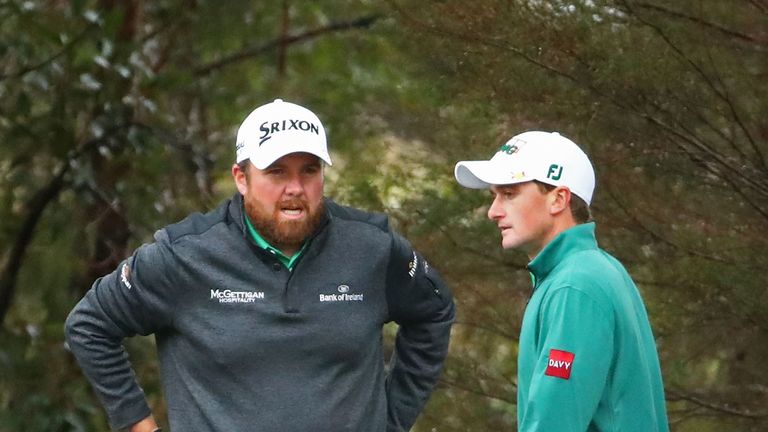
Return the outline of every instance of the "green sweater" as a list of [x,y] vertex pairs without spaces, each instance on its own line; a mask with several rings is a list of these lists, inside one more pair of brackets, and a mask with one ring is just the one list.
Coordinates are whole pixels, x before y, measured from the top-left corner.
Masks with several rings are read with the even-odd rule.
[[518,420],[520,432],[548,431],[655,432],[669,431],[662,380],[655,342],[641,296],[625,269],[617,260],[598,247],[594,234],[594,222],[576,226],[561,233],[540,252],[529,265],[534,282],[534,291],[524,315],[519,345],[518,370]]

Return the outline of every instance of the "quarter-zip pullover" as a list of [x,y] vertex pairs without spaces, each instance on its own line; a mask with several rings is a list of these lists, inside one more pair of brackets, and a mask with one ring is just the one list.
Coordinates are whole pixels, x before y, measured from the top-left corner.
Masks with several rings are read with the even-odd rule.
[[[367,213],[325,200],[326,217],[289,271],[275,256],[256,245],[244,225],[242,196],[238,194],[207,215],[195,214],[155,233],[155,242],[141,247],[112,273],[98,280],[66,319],[67,341],[101,400],[115,429],[124,428],[151,414],[121,342],[126,336],[155,334],[171,431],[294,432],[309,431],[348,432],[405,431],[411,427],[436,383],[446,356],[454,310],[451,294],[436,271],[403,238],[390,230],[385,215]],[[386,372],[382,349],[382,326],[391,320],[399,324],[390,371]]]
[[528,264],[535,286],[524,315],[519,345],[518,370],[518,424],[520,432],[633,432],[664,432],[669,431],[662,380],[656,347],[644,304],[638,291],[627,272],[617,260],[598,247],[594,234],[594,222],[575,226],[559,234]]

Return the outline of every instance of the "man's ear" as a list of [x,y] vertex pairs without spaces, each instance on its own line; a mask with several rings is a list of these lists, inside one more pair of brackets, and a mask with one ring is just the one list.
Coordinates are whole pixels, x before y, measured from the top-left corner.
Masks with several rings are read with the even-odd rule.
[[[241,195],[245,195],[247,191],[247,177],[245,171],[241,169],[238,164],[233,164],[231,171],[233,178],[237,188]],[[246,164],[246,169],[250,167],[250,164]]]
[[553,216],[561,213],[564,211],[570,211],[571,191],[567,187],[559,186],[549,192],[550,206],[550,212]]

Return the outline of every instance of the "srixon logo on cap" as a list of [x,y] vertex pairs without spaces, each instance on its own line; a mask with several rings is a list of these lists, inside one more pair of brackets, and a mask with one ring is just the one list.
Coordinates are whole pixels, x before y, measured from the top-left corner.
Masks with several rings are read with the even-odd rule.
[[570,378],[573,362],[575,357],[575,353],[555,349],[551,349],[546,370],[545,375],[561,378],[566,380]]
[[319,135],[319,127],[313,123],[304,120],[286,119],[285,120],[273,122],[266,122],[262,123],[259,129],[261,133],[259,146],[272,137],[272,134],[282,131],[293,130],[297,130],[310,132]]

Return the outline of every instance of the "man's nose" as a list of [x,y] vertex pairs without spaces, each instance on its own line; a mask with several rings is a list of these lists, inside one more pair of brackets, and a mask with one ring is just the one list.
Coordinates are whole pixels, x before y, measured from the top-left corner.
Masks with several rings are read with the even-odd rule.
[[499,201],[498,196],[495,196],[489,208],[487,213],[487,217],[492,220],[496,220],[500,219],[505,215],[502,208],[498,201]]
[[289,178],[285,190],[285,194],[293,196],[299,196],[303,194],[304,187],[300,175],[294,175]]

